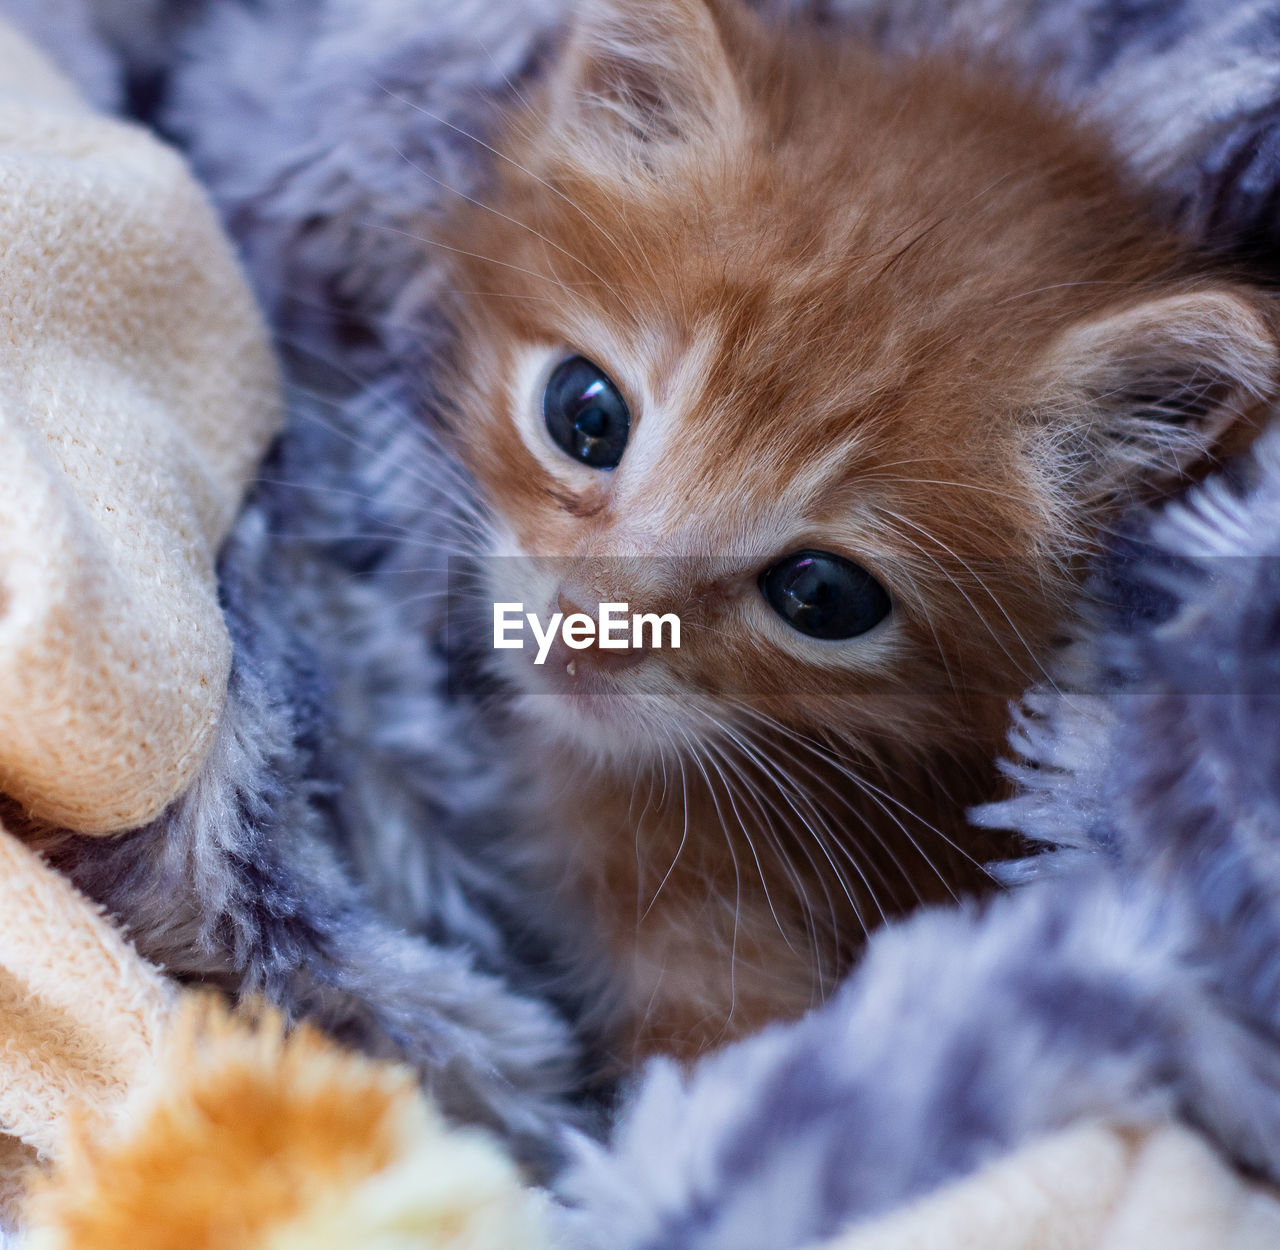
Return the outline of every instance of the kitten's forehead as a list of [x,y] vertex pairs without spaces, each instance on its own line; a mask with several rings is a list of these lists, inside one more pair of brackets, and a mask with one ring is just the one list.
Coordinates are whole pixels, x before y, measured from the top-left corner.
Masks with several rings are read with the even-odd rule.
[[[499,435],[485,452],[533,510],[541,499],[595,527],[627,521],[638,533],[718,550],[747,541],[766,546],[786,528],[859,526],[880,500],[905,517],[948,523],[957,535],[1013,530],[1037,514],[1023,441],[1039,360],[1061,329],[1163,271],[1165,255],[1098,146],[1034,103],[970,75],[838,61],[802,48],[779,88],[785,48],[771,45],[761,55],[724,126],[665,129],[643,154],[601,114],[606,139],[593,146],[565,141],[551,118],[531,120],[521,161],[497,170],[496,212],[461,212],[448,244],[460,291],[470,294],[466,332],[491,382],[476,409],[506,407],[510,392],[502,345],[586,355],[617,380],[635,418],[624,460],[605,486],[567,482],[574,466],[544,458],[546,482],[536,485]],[[992,508],[1012,498],[1022,513],[992,519]],[[528,411],[535,387],[516,398]]]
[[[585,307],[560,337],[566,346],[591,356],[622,385],[635,410],[638,425],[628,450],[628,484],[648,479],[671,490],[683,477],[699,483],[704,497],[721,481],[732,482],[744,497],[776,497],[784,489],[793,508],[817,507],[868,462],[911,454],[923,435],[934,440],[961,424],[961,392],[975,388],[958,370],[948,381],[932,374],[947,368],[942,343],[929,344],[929,329],[918,318],[908,334],[899,329],[891,300],[860,299],[854,282],[833,283],[821,273],[809,281],[799,274],[733,274],[723,261],[700,290],[687,266],[679,297],[655,307],[638,325],[634,309],[622,318],[611,318],[607,306]],[[972,442],[948,449],[952,459],[963,459]],[[1003,415],[992,407],[987,418],[993,424]]]

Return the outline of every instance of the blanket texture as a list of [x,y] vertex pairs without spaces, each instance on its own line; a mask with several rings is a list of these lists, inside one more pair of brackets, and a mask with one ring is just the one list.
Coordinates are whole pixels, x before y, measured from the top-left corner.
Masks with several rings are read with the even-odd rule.
[[[0,893],[4,902],[5,940],[0,965],[0,1128],[5,1136],[7,1160],[16,1163],[52,1158],[62,1146],[71,1119],[90,1127],[110,1120],[148,1071],[168,1014],[173,991],[157,973],[142,963],[114,929],[85,900],[6,831],[0,830]],[[21,1188],[4,1184],[0,1196],[8,1209]],[[5,1182],[21,1179],[6,1168]]]
[[[373,1051],[409,1057],[453,1115],[496,1125],[531,1156],[551,1156],[576,1082],[572,987],[543,979],[538,956],[554,924],[522,890],[518,863],[502,850],[504,772],[466,685],[448,682],[452,642],[443,626],[451,507],[464,487],[431,444],[431,357],[442,346],[411,232],[453,191],[481,188],[491,154],[476,140],[539,61],[564,16],[560,4],[423,0],[230,1],[211,6],[179,40],[157,116],[185,145],[243,250],[297,385],[288,425],[220,564],[236,655],[221,736],[194,789],[153,824],[109,844],[57,837],[46,844],[55,862],[129,924],[139,946],[179,974],[257,990]],[[1277,657],[1280,440],[1271,437],[1233,480],[1213,483],[1152,527],[1135,520],[1130,554],[1098,582],[1098,607],[1061,675],[1082,693],[1033,692],[1019,733],[1021,797],[981,819],[1013,826],[1054,850],[1025,866],[1018,889],[987,907],[924,914],[877,935],[857,973],[827,1007],[680,1072],[660,1064],[630,1096],[609,1146],[585,1146],[561,1187],[576,1245],[612,1250],[804,1247],[834,1237],[911,1236],[892,1214],[959,1193],[949,1188],[1084,1121],[1112,1124],[1121,1169],[1193,1126],[1212,1153],[1194,1170],[1210,1190],[1221,1161],[1280,1184],[1280,908]],[[848,23],[884,44],[992,47],[1100,121],[1185,230],[1261,273],[1274,264],[1280,8],[1251,0],[833,2],[785,6],[793,19]],[[1090,1223],[1097,1246],[1128,1218],[1119,1197]],[[1230,1245],[1220,1221],[1205,1244]]]
[[[213,561],[282,412],[277,374],[266,331],[218,222],[181,159],[142,130],[94,114],[67,80],[13,27],[0,21],[0,327],[0,553],[4,569],[0,638],[0,782],[10,829],[32,831],[53,822],[95,834],[129,828],[160,813],[202,770],[225,700],[231,647],[219,606]],[[0,826],[0,1225],[11,1223],[29,1167],[58,1153],[70,1118],[92,1125],[111,1117],[147,1070],[173,991],[73,889]],[[80,36],[81,65],[108,66],[107,53]]]
[[[6,573],[0,644],[0,788],[37,819],[88,832],[118,831],[150,820],[190,784],[205,763],[225,694],[231,654],[214,580],[214,558],[278,420],[276,372],[261,322],[218,224],[178,157],[140,130],[88,114],[71,87],[7,27],[0,35],[0,62],[7,68],[0,96],[0,219],[4,280],[0,293],[0,433],[7,449],[0,470],[0,560]],[[121,316],[120,291],[129,291],[128,317]]]

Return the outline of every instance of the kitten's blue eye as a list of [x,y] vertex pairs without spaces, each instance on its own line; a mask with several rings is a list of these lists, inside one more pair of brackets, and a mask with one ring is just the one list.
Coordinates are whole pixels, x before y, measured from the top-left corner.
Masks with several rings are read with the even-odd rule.
[[759,584],[765,599],[780,617],[801,633],[819,639],[849,639],[867,632],[891,613],[892,604],[887,592],[866,570],[836,554],[805,550],[788,556],[761,574]]
[[598,366],[580,355],[559,363],[550,378],[543,397],[543,414],[547,429],[555,443],[570,457],[593,468],[612,471],[620,463],[629,436],[630,416],[626,403],[611,380]]

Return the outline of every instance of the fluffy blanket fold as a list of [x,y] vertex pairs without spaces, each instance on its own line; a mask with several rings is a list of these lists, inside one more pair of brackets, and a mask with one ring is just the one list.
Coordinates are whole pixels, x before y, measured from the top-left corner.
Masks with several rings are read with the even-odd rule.
[[0,32],[0,233],[2,252],[0,387],[0,561],[5,571],[4,612],[0,622],[0,785],[30,816],[95,834],[133,827],[153,817],[191,784],[208,753],[226,689],[231,647],[218,605],[213,563],[249,479],[279,421],[278,383],[263,327],[218,224],[181,161],[144,131],[91,114],[38,54],[8,28]]

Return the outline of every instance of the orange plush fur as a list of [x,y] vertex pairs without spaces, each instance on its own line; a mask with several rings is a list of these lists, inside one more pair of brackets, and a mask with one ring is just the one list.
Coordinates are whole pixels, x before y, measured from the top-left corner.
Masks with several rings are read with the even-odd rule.
[[[963,824],[965,805],[992,796],[1009,699],[1041,675],[1085,554],[1121,502],[1179,482],[1246,438],[1276,388],[1277,350],[1264,299],[1203,264],[1161,226],[1098,136],[991,65],[944,59],[891,60],[846,38],[767,26],[734,0],[584,0],[541,94],[508,125],[484,202],[461,203],[431,263],[447,267],[458,346],[449,424],[460,455],[478,480],[492,531],[486,554],[526,558],[489,564],[492,597],[542,612],[610,600],[683,618],[683,648],[629,657],[556,649],[542,669],[524,652],[500,652],[529,768],[529,821],[541,839],[550,885],[584,920],[583,946],[607,950],[612,976],[600,1019],[622,1061],[657,1049],[687,1055],[817,1001],[849,965],[866,930],[885,915],[985,883],[979,863],[1001,851]],[[893,615],[867,636],[835,643],[803,637],[770,611],[756,580],[776,559],[803,548],[835,552],[872,572],[893,598]],[[538,405],[550,369],[578,353],[608,372],[631,409],[630,443],[612,473],[574,462],[549,439]]]
[[405,1150],[406,1123],[416,1106],[416,1089],[411,1073],[340,1052],[306,1025],[286,1039],[280,1021],[268,1013],[257,1026],[234,1021],[213,1002],[189,1005],[164,1057],[165,1077],[134,1129],[107,1133],[97,1121],[74,1134],[52,1181],[36,1196],[36,1224],[56,1235],[53,1246],[99,1250],[220,1250],[261,1245],[267,1232],[305,1214],[311,1205],[384,1170]]
[[522,1185],[514,1162],[478,1130],[452,1129],[420,1093],[412,1071],[344,1052],[306,1025],[288,1034],[275,1012],[232,1014],[216,1000],[188,998],[157,1059],[156,1069],[113,1124],[97,1119],[76,1126],[50,1175],[40,1182],[30,1208],[32,1250],[347,1250],[354,1246],[419,1246],[436,1250],[543,1250],[549,1243],[544,1199]]

